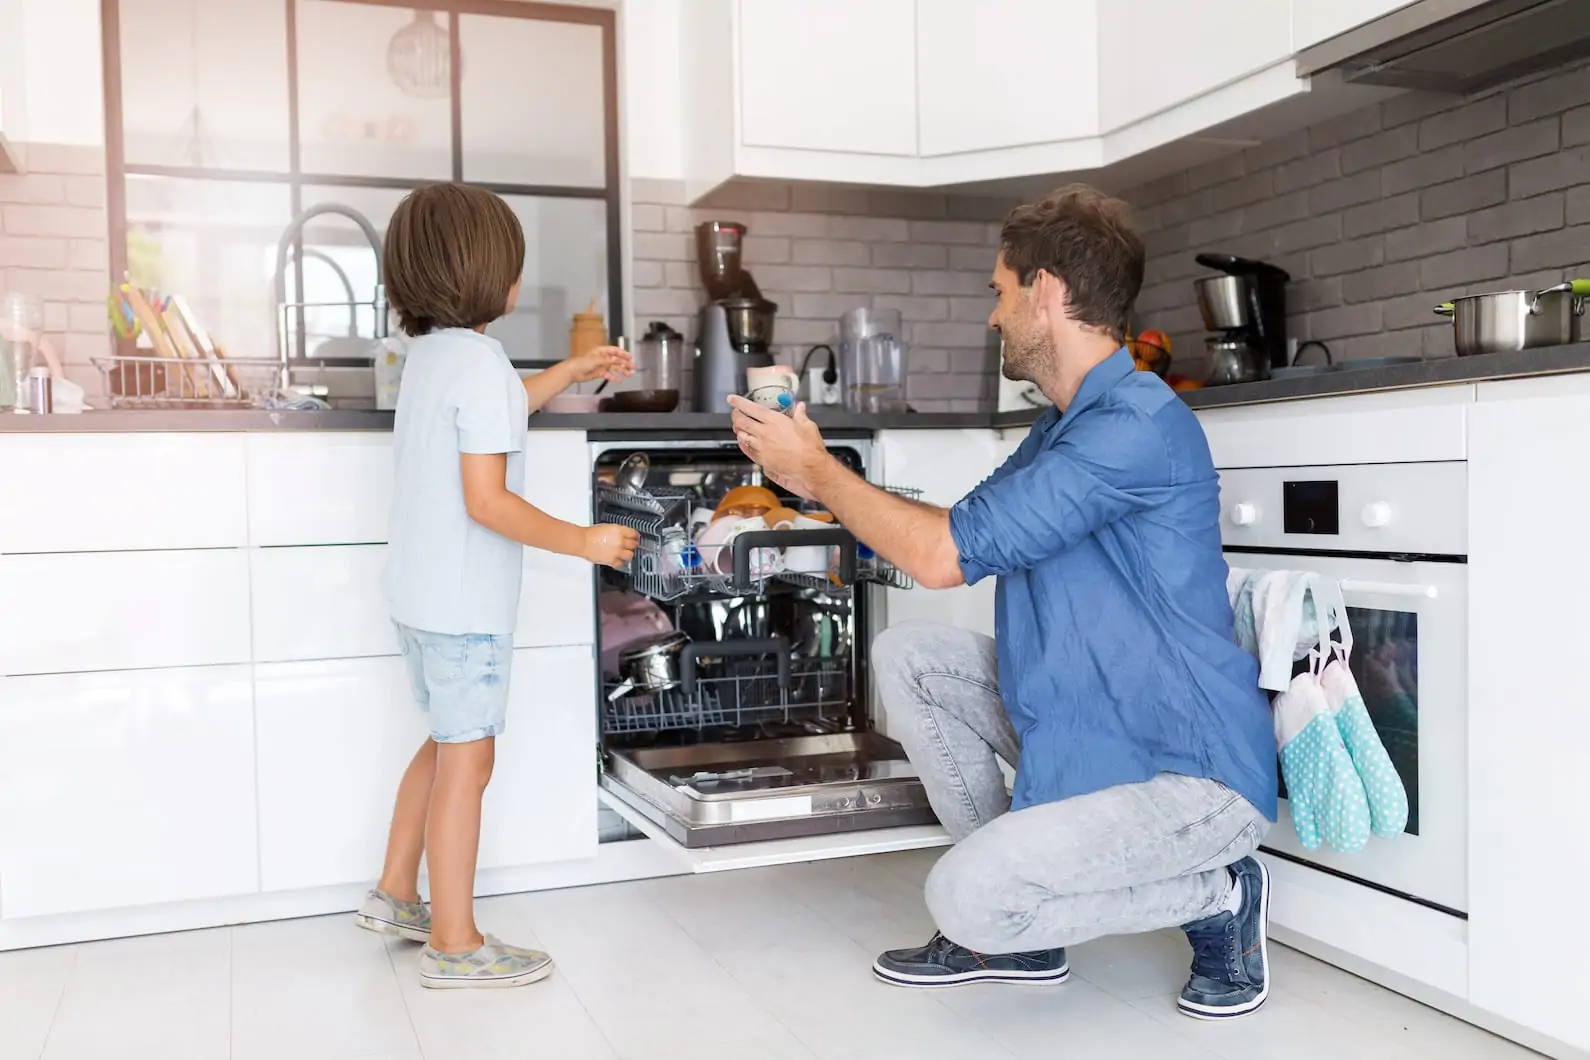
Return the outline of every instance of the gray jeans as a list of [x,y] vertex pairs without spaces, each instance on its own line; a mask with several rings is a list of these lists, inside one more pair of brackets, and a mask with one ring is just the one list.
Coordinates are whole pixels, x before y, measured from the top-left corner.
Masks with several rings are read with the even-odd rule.
[[998,758],[1015,764],[1020,744],[998,693],[995,642],[976,633],[938,625],[908,624],[885,631],[876,641],[871,655],[892,738],[901,742],[920,775],[938,817],[956,843],[931,872],[925,890],[927,904],[941,932],[962,946],[985,953],[1023,952],[1072,945],[1103,935],[1144,932],[1189,923],[1217,913],[1230,894],[1231,877],[1224,867],[1255,851],[1270,822],[1241,796],[1213,780],[1170,774],[1013,812]]

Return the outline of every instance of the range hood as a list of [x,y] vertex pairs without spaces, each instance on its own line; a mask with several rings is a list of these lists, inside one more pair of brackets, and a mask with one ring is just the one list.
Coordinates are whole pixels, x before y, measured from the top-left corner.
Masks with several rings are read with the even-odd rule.
[[1421,0],[1308,49],[1296,57],[1299,77],[1335,69],[1349,82],[1412,89],[1467,93],[1590,55],[1590,3],[1585,0]]

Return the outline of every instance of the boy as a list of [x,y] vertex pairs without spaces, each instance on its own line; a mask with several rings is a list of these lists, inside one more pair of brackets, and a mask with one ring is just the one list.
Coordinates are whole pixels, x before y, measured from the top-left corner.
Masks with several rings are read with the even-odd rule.
[[[495,736],[503,731],[524,545],[616,567],[631,558],[638,537],[632,529],[608,525],[579,527],[551,517],[521,499],[528,415],[574,382],[629,376],[633,365],[626,351],[602,346],[521,382],[499,342],[483,334],[487,324],[513,309],[525,252],[522,228],[505,202],[483,189],[440,183],[409,193],[391,218],[382,261],[388,292],[409,344],[395,420],[395,480],[385,592],[419,706],[428,713],[430,736],[411,760],[398,789],[382,878],[356,914],[360,927],[426,943],[421,953],[421,984],[433,988],[517,986],[546,978],[552,969],[547,954],[508,945],[476,930],[472,905],[482,795],[493,770]],[[432,906],[422,904],[416,882],[422,850],[426,855]]]

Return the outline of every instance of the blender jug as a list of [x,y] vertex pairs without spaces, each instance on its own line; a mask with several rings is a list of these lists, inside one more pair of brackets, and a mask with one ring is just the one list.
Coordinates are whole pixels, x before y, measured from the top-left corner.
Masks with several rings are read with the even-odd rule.
[[898,310],[859,308],[845,313],[840,322],[840,380],[845,408],[851,412],[880,413],[905,411],[905,383],[901,317]]

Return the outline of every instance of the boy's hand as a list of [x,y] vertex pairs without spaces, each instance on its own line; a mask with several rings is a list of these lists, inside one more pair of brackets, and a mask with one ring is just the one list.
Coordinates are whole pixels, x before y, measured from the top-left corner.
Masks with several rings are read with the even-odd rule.
[[619,347],[605,345],[592,348],[567,360],[573,382],[580,383],[603,379],[616,382],[633,375],[634,363],[631,353]]
[[617,568],[621,567],[631,559],[638,544],[638,532],[630,527],[612,524],[597,524],[584,529],[584,544],[581,554],[584,559],[594,564]]

